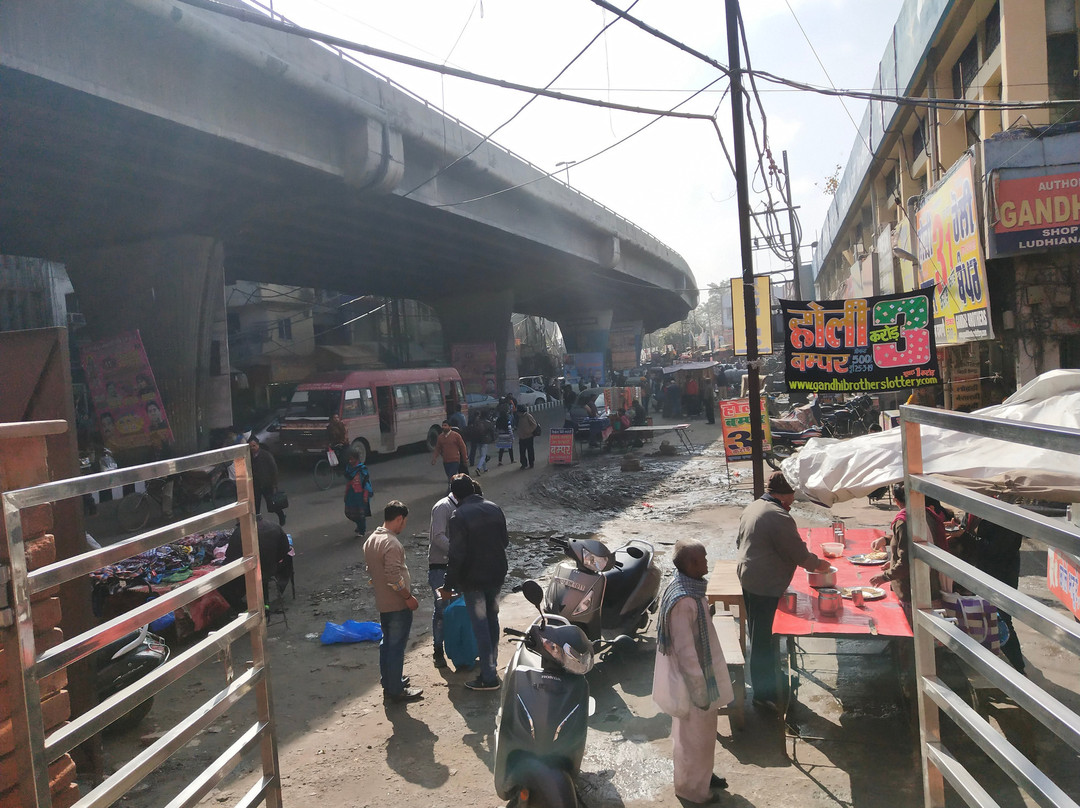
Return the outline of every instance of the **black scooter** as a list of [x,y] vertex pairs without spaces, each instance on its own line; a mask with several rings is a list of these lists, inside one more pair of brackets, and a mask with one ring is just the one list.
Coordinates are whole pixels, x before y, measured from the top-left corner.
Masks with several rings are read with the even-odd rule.
[[553,543],[562,548],[570,560],[560,562],[547,589],[545,611],[560,615],[584,631],[598,651],[634,640],[648,627],[650,616],[657,608],[661,574],[653,560],[655,550],[649,542],[633,539],[612,553],[601,541],[551,539]]
[[585,675],[593,668],[593,646],[582,630],[557,615],[545,614],[541,609],[543,590],[532,580],[523,582],[522,592],[542,612],[526,632],[506,628],[503,633],[520,638],[518,648],[505,670],[499,711],[496,718],[494,775],[496,791],[503,800],[516,799],[518,806],[542,805],[548,808],[577,808],[579,803],[573,779],[580,769],[585,747],[588,719],[593,709]]
[[[99,703],[161,666],[169,659],[170,651],[164,639],[152,633],[145,626],[114,641],[97,652],[94,656],[96,671],[96,688]],[[139,724],[151,710],[154,701],[152,697],[141,703],[126,714],[115,720],[108,728],[113,731],[129,729]]]

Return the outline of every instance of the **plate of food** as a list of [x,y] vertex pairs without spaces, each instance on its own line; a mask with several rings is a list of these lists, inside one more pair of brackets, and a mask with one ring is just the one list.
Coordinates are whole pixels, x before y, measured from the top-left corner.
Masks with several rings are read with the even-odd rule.
[[863,594],[864,601],[870,601],[882,599],[886,596],[885,590],[881,588],[869,586],[864,586],[860,587],[846,587],[840,589],[841,596],[846,599],[851,599],[854,590],[861,589]]
[[848,559],[852,564],[870,566],[882,565],[888,561],[888,552],[884,550],[854,555]]

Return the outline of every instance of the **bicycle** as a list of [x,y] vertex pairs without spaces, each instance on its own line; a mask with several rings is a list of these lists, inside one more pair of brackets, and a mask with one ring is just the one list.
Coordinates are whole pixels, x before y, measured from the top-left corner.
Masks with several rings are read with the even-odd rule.
[[[344,478],[341,470],[343,466],[341,458],[342,452],[337,450],[333,447],[327,446],[325,451],[313,468],[313,476],[316,487],[320,490],[326,491],[333,485],[335,478],[343,480]],[[331,466],[328,455],[331,451],[335,452],[339,461],[337,466]]]
[[156,506],[159,518],[167,517],[165,503],[167,485],[172,482],[172,509],[182,509],[210,501],[225,475],[225,468],[220,466],[210,470],[197,470],[148,481],[146,490],[122,497],[117,509],[117,517],[120,527],[127,532],[138,531],[147,525]]

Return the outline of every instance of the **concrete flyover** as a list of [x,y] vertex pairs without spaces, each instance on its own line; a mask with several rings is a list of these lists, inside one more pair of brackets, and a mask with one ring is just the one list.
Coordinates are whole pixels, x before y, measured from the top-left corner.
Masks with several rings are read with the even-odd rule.
[[[695,279],[682,257],[638,227],[491,143],[407,195],[481,140],[474,131],[315,43],[168,0],[4,0],[0,13],[0,251],[65,261],[92,327],[99,333],[140,327],[184,444],[191,446],[202,426],[198,414],[209,349],[209,314],[224,277],[334,289],[342,292],[415,298],[436,306],[451,341],[489,339],[505,350],[511,311],[544,316],[561,324],[572,349],[587,350],[602,342],[612,322],[641,321],[647,331],[680,319],[698,302]],[[455,204],[520,184],[524,187],[468,204]]]

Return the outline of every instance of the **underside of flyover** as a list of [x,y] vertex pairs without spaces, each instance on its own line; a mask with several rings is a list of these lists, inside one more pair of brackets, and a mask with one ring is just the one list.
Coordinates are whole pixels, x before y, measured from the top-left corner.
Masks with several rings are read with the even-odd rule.
[[[286,160],[12,70],[0,68],[0,188],[0,252],[65,261],[73,254],[183,235],[210,236],[224,246],[226,279],[282,283],[353,293],[415,298],[430,303],[471,288],[513,293],[513,310],[557,320],[575,312],[613,307],[616,321],[642,320],[647,331],[684,317],[689,305],[670,290],[631,279],[623,271],[598,269],[596,263],[487,225],[451,208],[440,209],[393,194],[356,190],[339,179]],[[496,204],[518,206],[520,217],[552,217],[525,194],[505,193]],[[622,245],[621,262],[633,262],[633,246]]]

